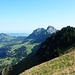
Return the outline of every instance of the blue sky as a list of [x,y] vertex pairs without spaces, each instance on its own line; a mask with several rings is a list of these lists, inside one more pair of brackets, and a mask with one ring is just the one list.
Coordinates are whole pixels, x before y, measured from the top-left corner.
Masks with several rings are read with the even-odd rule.
[[67,25],[74,26],[75,28],[75,0],[0,0],[0,32],[9,33],[9,32],[12,33],[10,32],[15,33],[13,32],[18,33],[16,32],[21,33],[31,33],[34,29],[44,27],[42,28],[46,28],[49,25],[53,26],[58,29],[60,29],[65,26],[69,26]]

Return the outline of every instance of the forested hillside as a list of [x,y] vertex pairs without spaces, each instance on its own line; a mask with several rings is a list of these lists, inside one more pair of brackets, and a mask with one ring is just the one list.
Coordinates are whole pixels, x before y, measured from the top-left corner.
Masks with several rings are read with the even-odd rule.
[[37,53],[38,54],[39,54],[41,59],[44,60],[49,60],[62,54],[66,51],[67,47],[68,48],[75,43],[75,28],[68,26],[69,27],[65,27],[61,29],[62,30],[55,33],[50,37],[46,39],[47,40],[43,42],[40,47]]

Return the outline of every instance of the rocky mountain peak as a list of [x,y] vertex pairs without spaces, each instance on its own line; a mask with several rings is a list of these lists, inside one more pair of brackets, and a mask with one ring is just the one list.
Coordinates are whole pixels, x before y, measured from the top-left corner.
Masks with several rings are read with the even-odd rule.
[[51,34],[56,32],[58,30],[56,29],[52,26],[48,26],[47,28],[47,32],[51,33]]
[[37,34],[37,33],[45,31],[45,29],[43,28],[38,28],[32,32],[35,34]]

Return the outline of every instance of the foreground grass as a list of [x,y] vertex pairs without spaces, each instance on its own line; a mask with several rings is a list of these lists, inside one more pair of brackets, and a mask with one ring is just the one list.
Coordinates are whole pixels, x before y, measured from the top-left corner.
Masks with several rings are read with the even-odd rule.
[[44,63],[36,66],[30,69],[25,71],[26,72],[24,72],[19,75],[75,75],[75,49],[72,50],[72,51],[66,54],[52,60]]

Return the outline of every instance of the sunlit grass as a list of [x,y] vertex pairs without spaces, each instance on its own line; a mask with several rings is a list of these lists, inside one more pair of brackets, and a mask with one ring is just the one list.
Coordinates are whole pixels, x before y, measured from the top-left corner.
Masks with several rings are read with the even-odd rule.
[[66,54],[52,60],[44,63],[40,65],[34,67],[28,70],[27,70],[21,74],[19,75],[75,75],[75,50],[74,52],[75,48],[72,52]]

